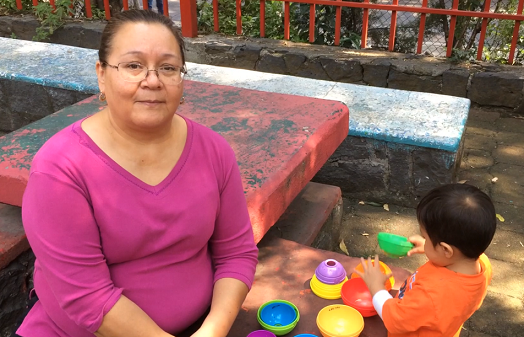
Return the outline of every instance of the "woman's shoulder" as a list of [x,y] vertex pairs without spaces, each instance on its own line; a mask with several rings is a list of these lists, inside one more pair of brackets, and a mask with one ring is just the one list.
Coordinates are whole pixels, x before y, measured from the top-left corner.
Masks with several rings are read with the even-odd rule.
[[32,161],[31,170],[47,171],[57,167],[63,167],[71,163],[71,159],[78,154],[78,146],[80,145],[79,136],[75,130],[76,128],[80,127],[81,121],[77,121],[61,130],[49,138],[36,153]]

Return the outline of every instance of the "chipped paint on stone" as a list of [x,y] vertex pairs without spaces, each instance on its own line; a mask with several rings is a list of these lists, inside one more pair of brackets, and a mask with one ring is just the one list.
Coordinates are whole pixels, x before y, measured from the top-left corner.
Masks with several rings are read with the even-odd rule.
[[[340,83],[244,70],[198,64],[188,63],[189,79],[209,83],[227,85],[249,89],[335,100],[345,103],[351,112],[348,135],[377,139],[389,142],[457,152],[464,129],[470,105],[469,99],[449,96]],[[61,45],[41,43],[4,38],[0,38],[0,78],[25,81],[38,84],[90,93],[99,92],[95,71],[95,64],[98,59],[96,50]],[[212,113],[220,113],[220,105],[208,110]]]
[[348,135],[377,139],[395,143],[447,150],[453,152],[457,152],[464,129],[470,106],[470,100],[462,98],[441,95],[332,82],[236,69],[197,64],[189,64],[188,68],[191,79],[204,82],[228,85],[264,91],[306,96],[341,101],[347,105],[351,113]]
[[98,57],[96,50],[52,44],[4,38],[0,38],[0,74],[0,78],[11,80],[22,81],[57,88],[73,90],[88,93],[98,93],[98,85],[95,70],[95,64]]

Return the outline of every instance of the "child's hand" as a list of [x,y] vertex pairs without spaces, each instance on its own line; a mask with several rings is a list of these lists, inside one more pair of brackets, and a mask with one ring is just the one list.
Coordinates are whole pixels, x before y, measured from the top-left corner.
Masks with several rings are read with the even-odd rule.
[[385,290],[385,282],[390,278],[392,274],[388,274],[386,275],[381,272],[380,267],[379,259],[378,255],[375,255],[374,264],[371,260],[371,257],[368,257],[367,261],[361,258],[361,262],[363,267],[363,273],[355,269],[354,272],[358,274],[362,278],[366,284],[370,292],[372,297],[380,290]]
[[413,244],[414,244],[414,248],[411,249],[407,254],[407,256],[410,256],[414,254],[422,254],[426,251],[424,251],[425,240],[422,236],[418,235],[413,235],[415,236],[410,236],[407,240]]

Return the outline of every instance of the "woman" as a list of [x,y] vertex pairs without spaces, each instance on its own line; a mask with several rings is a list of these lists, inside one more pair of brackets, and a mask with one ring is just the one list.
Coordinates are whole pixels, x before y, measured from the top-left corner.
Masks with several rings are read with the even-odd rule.
[[175,113],[182,99],[185,64],[182,39],[179,31],[169,19],[150,11],[133,10],[120,13],[110,21],[103,32],[96,69],[102,100],[107,100],[107,108],[59,132],[48,141],[35,156],[22,207],[24,228],[36,257],[34,280],[38,298],[16,334],[29,337],[138,336],[172,336],[182,331],[208,312],[201,326],[192,336],[226,336],[253,281],[257,258],[257,252],[249,219],[239,171],[233,151],[223,138],[209,129]]

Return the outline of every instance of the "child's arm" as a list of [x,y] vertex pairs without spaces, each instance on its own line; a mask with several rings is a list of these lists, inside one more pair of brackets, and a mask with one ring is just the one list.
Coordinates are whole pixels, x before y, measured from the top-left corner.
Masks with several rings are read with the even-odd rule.
[[385,288],[385,283],[391,276],[391,274],[386,275],[381,272],[380,267],[379,259],[378,255],[375,255],[375,260],[373,264],[369,256],[367,262],[361,257],[361,263],[363,267],[363,273],[355,269],[355,272],[363,279],[367,286],[370,292],[373,299],[373,304],[379,316],[382,318],[382,310],[384,303],[393,297],[389,293]]

